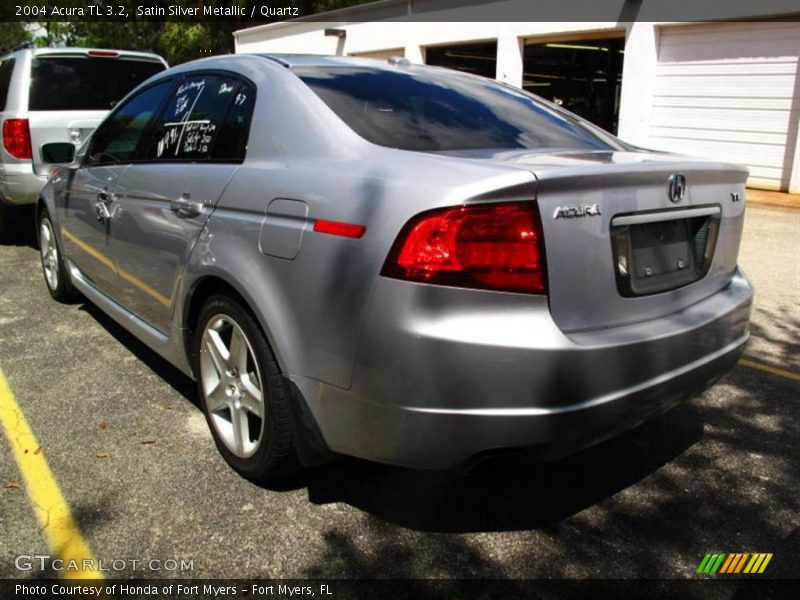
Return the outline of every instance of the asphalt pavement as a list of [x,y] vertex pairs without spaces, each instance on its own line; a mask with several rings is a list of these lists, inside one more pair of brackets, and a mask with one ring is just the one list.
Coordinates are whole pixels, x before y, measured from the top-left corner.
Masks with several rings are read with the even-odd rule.
[[[710,551],[774,553],[765,577],[796,577],[800,571],[800,380],[790,375],[800,375],[800,211],[749,207],[740,262],[758,290],[747,357],[754,366],[739,365],[718,384],[695,399],[629,433],[555,463],[535,464],[519,459],[501,461],[478,473],[412,471],[345,458],[270,487],[254,485],[236,475],[217,453],[198,405],[194,384],[89,304],[61,305],[49,299],[40,269],[38,253],[25,229],[13,243],[0,246],[0,368],[41,447],[30,451],[44,454],[83,535],[98,559],[191,560],[192,570],[122,571],[111,576],[234,578],[467,577],[692,578],[703,555]],[[51,553],[45,532],[37,520],[7,439],[0,439],[0,577],[32,577],[14,568],[17,555]]]

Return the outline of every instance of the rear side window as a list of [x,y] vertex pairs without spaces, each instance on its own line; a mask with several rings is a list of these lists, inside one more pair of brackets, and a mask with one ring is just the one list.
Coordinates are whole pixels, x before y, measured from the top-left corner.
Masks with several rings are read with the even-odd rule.
[[147,160],[169,161],[204,160],[214,159],[239,160],[243,159],[254,98],[254,91],[251,86],[231,77],[216,75],[199,74],[186,77],[175,89],[155,127],[155,133],[145,154]]
[[211,151],[211,159],[220,160],[231,160],[242,161],[245,156],[252,114],[255,101],[255,89],[249,84],[243,83],[234,97],[218,135]]
[[612,137],[598,133],[573,116],[551,107],[529,94],[500,85],[488,79],[467,77],[456,72],[408,69],[389,70],[366,67],[302,67],[293,70],[329,107],[359,135],[372,143],[393,148],[431,152],[488,149],[554,149],[597,150],[620,149]]
[[97,110],[109,110],[135,87],[153,75],[166,69],[162,63],[116,58],[105,58],[76,56],[72,57],[56,57],[42,56],[33,59],[32,63],[29,102],[29,111]]
[[13,58],[8,58],[0,62],[0,110],[5,110],[6,106],[9,89],[15,61]]
[[147,88],[134,96],[107,119],[93,134],[88,160],[89,165],[130,162],[135,158],[137,150],[143,137],[162,105],[166,96],[174,83],[171,79]]

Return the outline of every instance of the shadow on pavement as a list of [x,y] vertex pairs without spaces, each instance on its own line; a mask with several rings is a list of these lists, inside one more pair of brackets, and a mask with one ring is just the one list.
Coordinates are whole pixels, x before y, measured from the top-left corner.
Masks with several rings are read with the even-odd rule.
[[[358,535],[335,519],[318,531],[323,546],[310,558],[304,572],[310,577],[417,577],[423,572],[435,577],[500,577],[523,573],[523,577],[537,574],[537,559],[545,561],[547,577],[597,576],[591,570],[575,572],[576,565],[604,565],[604,577],[663,577],[681,573],[690,578],[705,551],[775,552],[770,574],[781,578],[797,575],[800,502],[800,439],[796,434],[800,413],[797,382],[739,366],[703,395],[625,434],[561,460],[536,464],[520,456],[498,460],[474,473],[409,470],[346,458],[263,487],[272,492],[304,489],[314,505],[347,504],[361,512]],[[84,304],[84,309],[153,371],[196,406],[198,397],[192,382],[93,306]],[[781,353],[788,361],[798,349],[798,319],[791,314],[775,314],[786,327]],[[477,540],[492,532],[508,532],[518,542],[504,546],[504,556],[495,556]],[[754,325],[754,336],[767,335]],[[434,576],[431,563],[439,569]]]
[[5,246],[27,246],[33,248],[38,248],[37,233],[37,227],[35,219],[35,206],[31,205],[25,205],[23,206],[0,206],[0,217],[3,221],[0,225],[0,247]]
[[554,462],[535,462],[520,454],[500,456],[480,465],[478,472],[411,470],[347,458],[303,473],[295,479],[285,481],[270,489],[307,487],[310,501],[318,504],[345,502],[383,520],[415,530],[434,532],[477,532],[523,530],[552,527],[562,520],[615,494],[653,473],[697,442],[702,436],[703,424],[696,410],[691,404],[684,404],[673,411],[628,433],[576,454]]
[[[766,308],[758,305],[754,307],[754,313],[750,325],[750,333],[753,338],[760,338],[767,341],[775,351],[779,362],[776,366],[800,372],[800,308],[794,303],[774,309]],[[777,331],[771,332],[760,324],[761,320],[772,324]],[[753,357],[758,361],[758,357]]]
[[195,384],[192,380],[160,356],[118,324],[98,308],[89,302],[84,301],[78,309],[87,312],[121,344],[134,354],[141,362],[166,382],[177,392],[197,407],[200,406]]
[[[441,557],[441,577],[497,577],[507,573],[510,561],[494,561],[490,553],[478,552],[471,536],[442,534],[517,531],[520,573],[538,573],[537,560],[545,560],[547,577],[593,576],[593,571],[575,572],[575,566],[604,564],[606,577],[665,577],[680,571],[690,577],[705,551],[775,552],[770,577],[796,577],[799,557],[798,537],[800,442],[794,433],[800,410],[796,403],[785,405],[785,399],[796,396],[798,385],[739,367],[723,380],[716,396],[709,393],[629,433],[560,461],[536,465],[513,461],[483,475],[417,472],[349,460],[310,472],[294,483],[307,486],[310,501],[321,504],[344,502],[374,517],[366,521],[364,534],[358,540],[331,527],[324,534],[326,549],[316,559],[308,575],[343,573],[356,577],[412,576],[421,569],[402,528],[426,532],[425,544]],[[569,561],[554,561],[554,556],[570,556]],[[539,559],[542,543],[547,550]]]

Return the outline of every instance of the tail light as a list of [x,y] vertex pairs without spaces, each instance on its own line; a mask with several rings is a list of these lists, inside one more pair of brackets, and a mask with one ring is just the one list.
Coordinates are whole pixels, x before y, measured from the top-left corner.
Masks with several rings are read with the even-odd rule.
[[6,151],[13,157],[17,159],[32,159],[32,151],[29,124],[28,119],[6,119],[3,124],[3,145]]
[[405,280],[436,284],[504,291],[542,294],[546,292],[544,272],[545,265],[541,225],[536,208],[532,202],[455,207],[426,212],[414,218],[404,227],[390,252],[382,271],[382,275]]

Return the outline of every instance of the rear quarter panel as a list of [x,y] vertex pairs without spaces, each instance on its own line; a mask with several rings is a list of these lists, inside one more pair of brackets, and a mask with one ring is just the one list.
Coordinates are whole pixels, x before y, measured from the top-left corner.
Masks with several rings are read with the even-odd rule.
[[[430,159],[396,151],[376,150],[383,160],[374,156],[344,159],[275,161],[248,161],[234,176],[196,245],[186,276],[186,286],[192,287],[204,277],[219,276],[239,290],[258,317],[286,374],[306,376],[345,388],[350,386],[354,359],[362,327],[382,265],[399,231],[413,215],[436,206],[456,205],[488,195],[504,199],[534,195],[532,174],[515,169],[466,166],[450,159]],[[281,228],[293,229],[302,236],[299,250],[293,259],[264,254],[262,232],[265,223],[271,223],[273,232]],[[317,218],[364,225],[367,230],[360,240],[313,232]],[[308,207],[305,215],[278,219],[267,215],[267,208],[274,199],[300,201]]]
[[[497,196],[498,188],[532,200],[534,177],[530,172],[516,168],[382,148],[366,142],[345,125],[310,89],[288,70],[266,59],[254,57],[237,63],[237,69],[258,85],[246,160],[233,177],[199,239],[185,273],[183,287],[186,297],[206,277],[220,277],[238,290],[258,317],[285,374],[306,376],[345,388],[350,386],[355,353],[370,297],[385,258],[400,229],[415,214],[432,208]],[[298,252],[286,252],[284,257],[265,254],[262,229],[269,218],[266,209],[276,198],[305,204],[294,216],[270,221],[267,230],[291,229],[301,240]],[[313,223],[317,218],[366,225],[366,233],[359,240],[313,232]],[[185,310],[177,316],[185,327]]]

